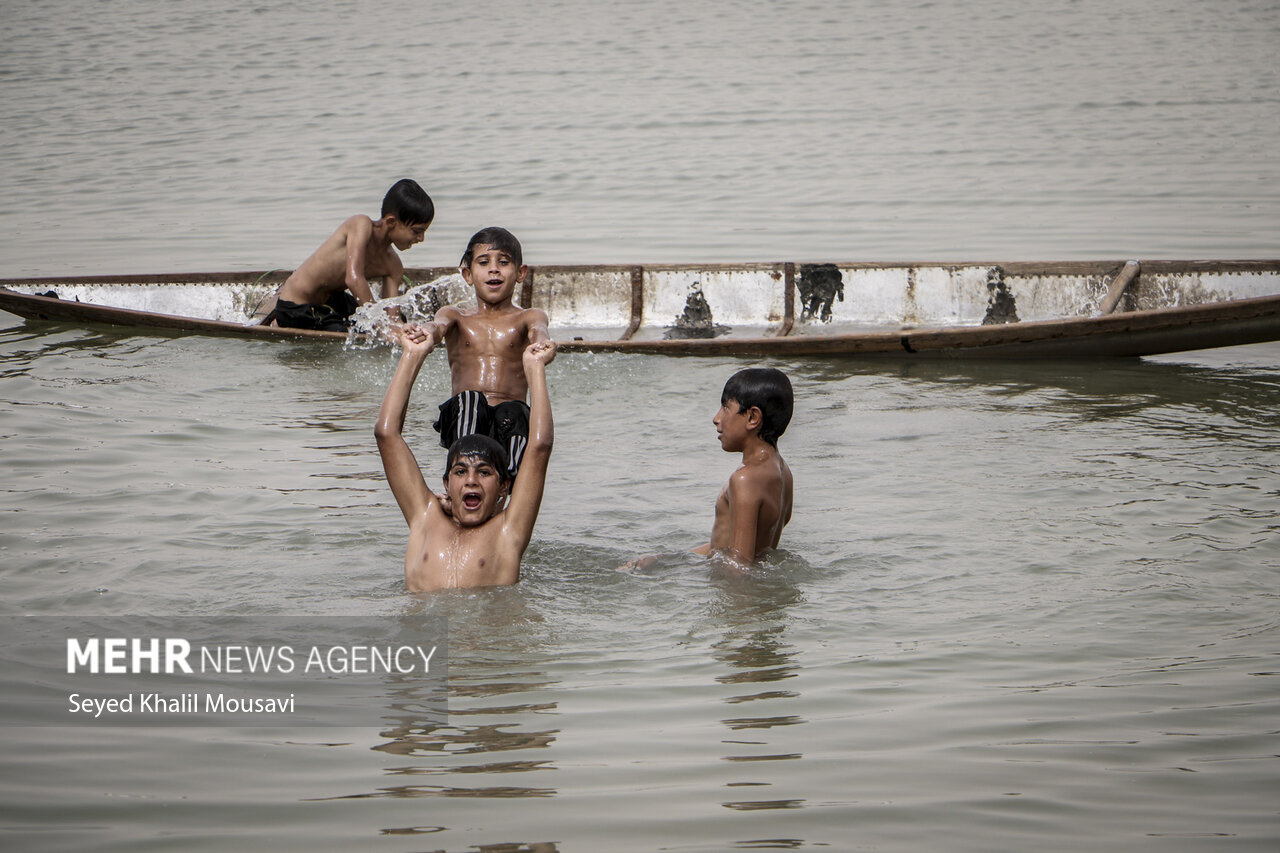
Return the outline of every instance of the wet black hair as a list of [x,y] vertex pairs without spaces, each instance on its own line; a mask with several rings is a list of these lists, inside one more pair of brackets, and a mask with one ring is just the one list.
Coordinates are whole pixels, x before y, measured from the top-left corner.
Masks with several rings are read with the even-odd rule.
[[469,267],[472,261],[475,247],[479,245],[491,245],[496,249],[506,253],[512,257],[517,266],[523,265],[521,244],[515,236],[505,228],[491,226],[476,232],[471,238],[463,255],[460,263],[460,267]]
[[507,454],[503,447],[496,441],[488,436],[473,434],[458,438],[449,448],[447,454],[445,473],[446,478],[456,461],[463,457],[477,457],[491,465],[498,474],[500,483],[510,479]]
[[385,217],[391,215],[406,225],[411,226],[422,224],[430,225],[434,218],[435,211],[433,202],[427,193],[413,180],[405,178],[398,181],[387,191],[382,203],[381,216]]
[[758,407],[763,415],[759,433],[761,439],[774,446],[789,424],[793,411],[793,390],[789,378],[777,368],[748,368],[735,373],[725,384],[721,400],[722,406],[731,400],[737,402],[740,413],[752,407]]

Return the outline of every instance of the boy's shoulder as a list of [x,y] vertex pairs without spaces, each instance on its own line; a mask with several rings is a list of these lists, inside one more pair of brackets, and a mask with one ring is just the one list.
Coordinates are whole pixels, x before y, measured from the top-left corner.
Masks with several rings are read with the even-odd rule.
[[540,322],[546,323],[546,313],[540,308],[525,308],[512,304],[505,310],[496,312],[491,310],[481,311],[479,304],[466,306],[450,305],[444,306],[437,312],[437,316],[442,314],[460,321],[473,321],[486,325],[508,325],[515,327],[535,325]]
[[357,214],[350,216],[340,224],[336,230],[336,234],[361,236],[362,237],[372,233],[374,223],[372,219],[365,214]]
[[772,488],[774,484],[784,482],[789,473],[789,468],[780,453],[775,448],[767,459],[755,464],[741,464],[730,476],[730,483],[735,486],[755,491],[756,490]]

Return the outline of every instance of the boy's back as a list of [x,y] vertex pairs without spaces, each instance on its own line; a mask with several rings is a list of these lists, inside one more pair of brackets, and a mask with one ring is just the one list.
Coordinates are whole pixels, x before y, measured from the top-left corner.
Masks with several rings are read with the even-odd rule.
[[428,195],[411,179],[403,179],[392,186],[383,199],[381,218],[376,221],[365,215],[350,216],[291,274],[277,292],[277,303],[272,315],[279,326],[333,330],[344,330],[357,306],[374,300],[369,280],[382,279],[382,298],[397,296],[403,274],[403,264],[396,250],[404,251],[421,241],[434,216],[434,206]]
[[280,291],[280,298],[299,304],[324,304],[335,294],[350,288],[358,301],[366,302],[372,300],[372,290],[362,294],[348,284],[348,270],[355,271],[360,279],[388,278],[394,276],[396,283],[403,269],[398,257],[389,247],[370,247],[374,223],[369,216],[358,214],[344,221],[308,258],[293,271]]

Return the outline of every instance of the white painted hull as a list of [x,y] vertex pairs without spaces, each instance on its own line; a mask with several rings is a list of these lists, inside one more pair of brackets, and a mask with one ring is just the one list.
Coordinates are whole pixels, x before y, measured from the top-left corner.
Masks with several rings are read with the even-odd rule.
[[[1276,339],[1270,307],[1280,300],[1280,261],[1171,261],[1132,263],[1099,261],[1054,263],[645,265],[536,267],[516,301],[547,310],[554,335],[566,350],[725,354],[857,355],[1019,357],[1065,357],[1091,355],[1139,355]],[[299,335],[260,324],[286,271],[262,273],[84,277],[0,281],[13,294],[2,308],[31,317],[145,326],[211,334]],[[405,272],[412,283],[431,284],[433,301],[464,304],[471,296],[454,269],[412,269]],[[54,291],[58,299],[19,298]],[[340,333],[311,333],[309,337],[346,338]]]

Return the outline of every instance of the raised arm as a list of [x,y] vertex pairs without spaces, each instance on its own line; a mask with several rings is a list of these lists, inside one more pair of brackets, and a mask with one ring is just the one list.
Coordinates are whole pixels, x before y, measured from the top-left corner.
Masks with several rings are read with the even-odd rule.
[[404,349],[383,401],[375,428],[375,436],[389,485],[406,520],[410,525],[437,499],[426,484],[418,464],[402,434],[408,404],[414,382],[430,348],[406,334],[402,334],[400,340]]
[[546,366],[555,356],[555,346],[550,340],[530,344],[524,351],[523,364],[530,394],[530,420],[528,441],[511,494],[504,521],[504,539],[522,555],[530,540],[544,491],[546,473],[553,444],[553,421],[545,373]]

